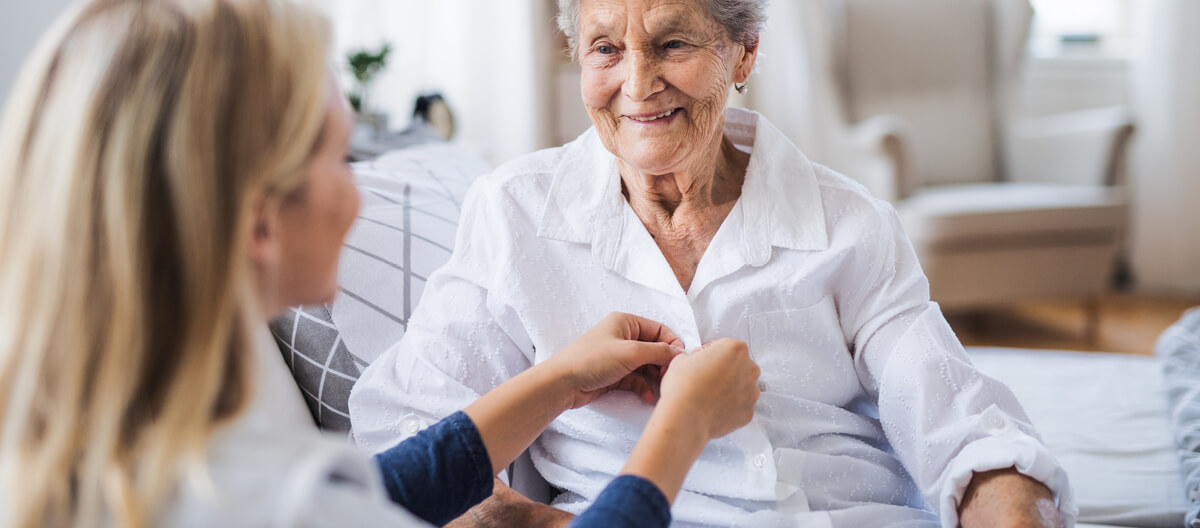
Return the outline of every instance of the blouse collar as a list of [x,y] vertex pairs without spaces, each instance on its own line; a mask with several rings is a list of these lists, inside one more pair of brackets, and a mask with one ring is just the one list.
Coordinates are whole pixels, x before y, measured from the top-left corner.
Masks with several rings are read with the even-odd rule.
[[[751,153],[750,159],[739,205],[742,209],[741,243],[745,264],[760,266],[768,261],[773,247],[797,250],[823,250],[829,248],[820,188],[813,165],[784,135],[757,112],[730,107],[726,113],[724,131],[738,147]],[[620,180],[616,158],[603,146],[594,127],[566,146],[554,171],[552,183],[538,228],[538,237],[590,245],[596,259],[610,269],[614,267],[623,230],[633,227],[622,221],[627,204],[620,190]]]

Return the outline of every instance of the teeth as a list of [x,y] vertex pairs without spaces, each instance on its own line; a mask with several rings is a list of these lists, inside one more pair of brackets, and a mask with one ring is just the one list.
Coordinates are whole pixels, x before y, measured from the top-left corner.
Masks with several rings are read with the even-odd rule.
[[667,117],[671,115],[675,112],[675,108],[658,115],[647,117],[636,117],[630,116],[630,118],[636,121],[643,122],[647,122],[656,120],[661,119]]

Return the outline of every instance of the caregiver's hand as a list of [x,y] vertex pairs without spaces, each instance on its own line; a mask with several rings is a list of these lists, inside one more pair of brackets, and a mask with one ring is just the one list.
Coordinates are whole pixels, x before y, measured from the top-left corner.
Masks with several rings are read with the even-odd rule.
[[682,341],[665,325],[634,315],[614,312],[608,315],[574,342],[545,361],[539,368],[549,369],[570,383],[574,393],[568,405],[572,409],[581,407],[612,390],[627,390],[637,394],[648,403],[653,402],[662,371],[676,356],[683,354]]
[[673,415],[677,419],[687,422],[695,433],[707,440],[721,437],[749,423],[753,417],[755,405],[760,395],[758,384],[761,369],[751,359],[746,343],[733,339],[720,339],[691,354],[681,355],[672,361],[661,383],[661,398],[658,405],[660,413]]
[[634,315],[615,313],[606,317],[572,344],[495,388],[468,406],[464,411],[475,425],[486,448],[495,474],[506,467],[562,412],[585,405],[608,391],[616,389],[632,390],[648,401],[653,401],[653,387],[657,386],[660,369],[682,353],[681,342],[671,331],[661,324]]
[[669,366],[661,382],[661,397],[638,443],[621,473],[641,476],[652,482],[673,502],[690,468],[710,440],[723,436],[747,424],[753,417],[754,407],[761,393],[757,384],[761,369],[751,360],[746,344],[732,339],[721,339],[693,353],[676,357]]

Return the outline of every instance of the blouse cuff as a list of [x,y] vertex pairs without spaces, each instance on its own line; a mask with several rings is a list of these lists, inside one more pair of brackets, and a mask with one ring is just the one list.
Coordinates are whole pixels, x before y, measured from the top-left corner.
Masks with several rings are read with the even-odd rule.
[[611,481],[590,507],[572,521],[569,528],[597,528],[601,527],[624,528],[666,528],[671,520],[670,505],[666,497],[658,487],[644,478],[632,475],[622,475]]
[[938,503],[942,526],[959,526],[958,509],[974,473],[1013,468],[1022,474],[1044,484],[1055,498],[1062,526],[1067,527],[1074,526],[1078,511],[1066,471],[1040,441],[1020,430],[993,405],[983,414],[983,419],[989,422],[989,436],[978,439],[965,446],[951,462],[941,479],[940,494]]
[[494,485],[491,461],[477,428],[466,414],[459,411],[375,457],[383,475],[385,487],[391,500],[427,522],[440,526],[459,516],[492,494]]

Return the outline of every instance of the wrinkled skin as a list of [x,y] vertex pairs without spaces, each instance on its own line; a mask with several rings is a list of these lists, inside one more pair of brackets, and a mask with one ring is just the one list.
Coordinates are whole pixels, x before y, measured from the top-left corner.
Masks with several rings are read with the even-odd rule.
[[[697,0],[585,0],[582,4],[579,33],[579,61],[582,67],[582,99],[605,147],[621,160],[623,171],[656,174],[691,173],[711,175],[721,149],[725,105],[732,83],[746,80],[754,57],[741,45],[732,42],[721,25],[714,21]],[[639,122],[632,117],[655,115],[674,110],[670,117],[651,123]]]
[[446,528],[566,528],[575,517],[571,514],[531,500],[496,480],[493,495],[458,518],[446,525]]
[[581,5],[577,55],[582,68],[582,98],[603,145],[616,156],[626,199],[662,252],[684,291],[688,290],[701,256],[740,195],[749,155],[736,149],[723,132],[725,105],[732,83],[744,82],[752,70],[758,49],[734,41],[725,29],[709,15],[700,0],[585,0]]

